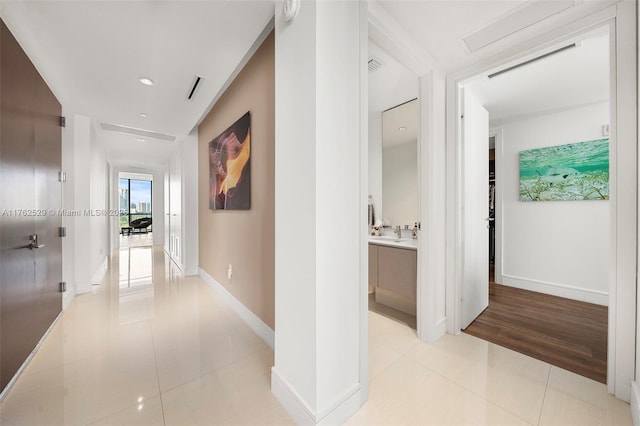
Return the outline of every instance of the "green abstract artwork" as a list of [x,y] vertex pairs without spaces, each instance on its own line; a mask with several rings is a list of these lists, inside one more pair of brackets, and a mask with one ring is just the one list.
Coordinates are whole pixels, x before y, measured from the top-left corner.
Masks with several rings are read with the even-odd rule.
[[609,138],[601,139],[523,151],[519,153],[520,165],[520,201],[585,200],[594,200],[609,199]]

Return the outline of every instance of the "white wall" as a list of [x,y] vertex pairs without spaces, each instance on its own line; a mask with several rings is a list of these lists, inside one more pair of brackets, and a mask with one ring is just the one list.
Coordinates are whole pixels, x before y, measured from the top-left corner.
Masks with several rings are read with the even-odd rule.
[[[632,382],[631,405],[632,418],[635,426],[636,425],[640,424],[640,390],[637,382],[640,380],[640,315],[636,314],[635,331],[635,368],[634,381]],[[640,28],[640,13],[636,12],[636,28]],[[640,45],[640,31],[636,31],[636,41],[637,45]],[[636,297],[636,306],[640,306],[640,292],[637,292]],[[637,59],[637,69],[640,69],[640,55]],[[637,122],[640,123],[640,109],[637,116]],[[637,265],[640,265],[640,258],[639,256]],[[640,241],[640,234],[637,238],[637,241]],[[640,76],[638,78],[640,81]]]
[[92,127],[91,136],[91,158],[90,162],[89,191],[90,207],[91,215],[89,218],[89,227],[90,231],[88,248],[90,259],[90,271],[92,275],[91,284],[100,284],[106,270],[107,263],[106,263],[109,252],[109,226],[108,205],[109,183],[108,179],[109,175],[109,168],[104,151],[101,146],[97,143],[94,129]]
[[180,149],[169,159],[169,216],[167,216],[169,219],[169,254],[172,260],[183,270],[183,251],[182,247],[183,243],[182,226],[182,158],[183,156],[182,149]]
[[90,208],[91,146],[91,119],[86,116],[75,114],[72,121],[73,141],[73,164],[71,169],[67,171],[67,177],[72,179],[66,186],[72,185],[74,192],[74,205],[69,207],[79,215],[70,217],[71,228],[67,230],[67,238],[72,239],[75,247],[73,261],[74,267],[75,289],[78,294],[91,292],[91,280],[93,273],[91,269],[91,253],[86,248],[90,242],[91,229],[89,216],[84,215],[84,211]]
[[382,113],[378,111],[369,111],[368,132],[369,137],[368,150],[369,157],[368,168],[368,181],[369,195],[372,195],[375,211],[376,222],[383,217],[383,182],[382,159]]
[[162,181],[166,183],[167,187],[163,189],[163,197],[167,197],[166,201],[162,199],[162,207],[167,206],[167,215],[163,216],[169,220],[163,228],[156,228],[160,233],[169,235],[169,241],[164,242],[165,249],[185,275],[198,275],[198,269],[198,169],[198,135],[196,129],[190,135],[182,136],[178,139],[179,148],[172,156],[167,167],[163,172]]
[[66,174],[66,181],[63,185],[63,207],[65,214],[62,219],[63,226],[66,227],[66,236],[63,240],[63,279],[67,284],[67,290],[63,299],[63,306],[68,306],[75,294],[90,293],[92,282],[99,283],[106,268],[106,258],[109,252],[109,220],[105,214],[108,204],[109,170],[104,151],[97,142],[95,130],[89,117],[65,110],[66,126],[63,131],[62,154],[62,167]]
[[184,274],[188,276],[198,274],[198,162],[198,134],[197,129],[190,134],[180,138],[182,153],[182,176],[181,183],[182,221],[181,226],[183,237],[183,254]]
[[383,201],[383,219],[393,226],[399,225],[403,228],[406,224],[411,228],[418,219],[418,207],[417,140],[399,145],[388,146],[382,149]]
[[502,141],[496,148],[496,158],[498,171],[496,175],[502,222],[502,240],[497,242],[497,256],[501,256],[502,268],[496,272],[496,281],[508,285],[593,303],[607,305],[608,297],[610,248],[609,201],[575,201],[519,202],[519,152],[523,150],[602,138],[602,125],[609,123],[609,104],[605,102],[546,115],[541,115],[503,125],[502,130]]
[[164,185],[164,173],[162,170],[154,169],[152,175],[153,175],[152,186],[152,196],[153,244],[156,245],[164,245],[164,234],[165,212],[164,208],[165,204],[164,199],[165,194]]

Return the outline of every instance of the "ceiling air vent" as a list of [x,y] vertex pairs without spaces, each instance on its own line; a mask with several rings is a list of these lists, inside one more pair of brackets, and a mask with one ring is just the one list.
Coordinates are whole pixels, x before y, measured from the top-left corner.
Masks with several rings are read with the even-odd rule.
[[523,66],[534,62],[569,49],[577,47],[576,43],[571,44],[552,51],[541,55],[537,57],[527,60],[523,62],[493,73],[488,75],[490,79]]
[[119,125],[101,122],[100,125],[102,129],[106,131],[110,131],[138,136],[145,137],[167,141],[172,142],[176,140],[176,136],[164,134],[156,132]]
[[369,72],[373,72],[377,70],[382,67],[382,63],[380,61],[373,57],[371,57],[368,62],[368,68]]
[[188,100],[192,100],[195,95],[197,88],[198,88],[202,78],[201,76],[196,75],[194,78],[193,82],[188,92],[187,97]]

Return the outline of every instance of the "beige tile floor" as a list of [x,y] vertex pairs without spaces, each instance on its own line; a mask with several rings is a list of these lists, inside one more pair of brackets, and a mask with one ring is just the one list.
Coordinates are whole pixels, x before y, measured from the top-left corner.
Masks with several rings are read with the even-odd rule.
[[[197,277],[184,278],[166,259],[160,248],[132,247],[122,249],[114,256],[104,284],[94,287],[94,294],[76,297],[0,406],[0,425],[210,425],[214,424],[283,425],[294,423],[270,392],[270,368],[273,363],[273,352]],[[370,365],[371,383],[369,400],[347,423],[351,425],[448,424],[497,424],[616,425],[631,424],[629,405],[606,394],[605,386],[563,370],[467,335],[445,336],[433,345],[420,342],[408,327],[370,312]]]
[[124,235],[120,234],[119,239],[119,247],[122,248],[130,247],[149,246],[153,245],[153,233],[151,232],[143,233],[145,232],[137,232],[132,234]]

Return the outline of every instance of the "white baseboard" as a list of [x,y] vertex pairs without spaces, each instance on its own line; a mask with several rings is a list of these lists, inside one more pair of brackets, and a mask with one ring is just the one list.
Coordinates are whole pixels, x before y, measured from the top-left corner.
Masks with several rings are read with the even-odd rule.
[[61,311],[46,331],[34,348],[20,367],[0,394],[0,404],[8,394],[11,389],[15,384],[19,377],[31,361],[42,345],[62,316],[63,314]]
[[225,301],[243,320],[254,332],[260,336],[267,345],[273,350],[274,348],[275,335],[273,330],[248,308],[205,271],[201,268],[198,268],[200,277],[216,291]]
[[185,267],[184,271],[183,272],[184,276],[198,276],[199,274],[199,269],[196,265],[195,267]]
[[275,367],[272,367],[271,382],[271,388],[274,395],[297,424],[302,425],[336,425],[345,423],[361,406],[361,389],[359,384],[347,392],[330,407],[325,412],[318,415],[312,410],[306,402],[278,372]]
[[534,280],[526,278],[502,274],[502,284],[504,285],[526,290],[538,292],[555,296],[606,306],[608,306],[608,301],[609,297],[607,292],[585,289],[563,284]]
[[76,294],[75,284],[71,283],[67,283],[67,287],[65,292],[63,293],[62,302],[62,309],[63,311],[67,309],[73,300],[75,298]]
[[105,256],[99,267],[97,268],[92,277],[91,282],[92,285],[97,285],[101,284],[102,280],[103,280],[108,268],[108,260],[106,256]]
[[75,291],[76,295],[78,295],[92,293],[93,289],[91,282],[86,283],[86,282],[82,284],[76,283]]
[[640,426],[640,390],[638,389],[638,385],[636,381],[632,381],[631,386],[631,398],[630,405],[633,424],[636,426]]
[[447,318],[446,316],[441,318],[436,322],[436,332],[435,336],[434,336],[436,340],[445,335],[446,333],[447,322]]
[[316,423],[315,415],[313,411],[291,386],[287,381],[283,379],[274,366],[271,371],[271,391],[295,422],[297,425],[315,425]]

